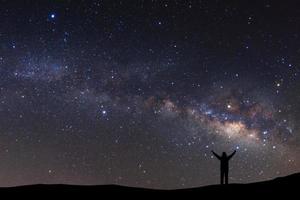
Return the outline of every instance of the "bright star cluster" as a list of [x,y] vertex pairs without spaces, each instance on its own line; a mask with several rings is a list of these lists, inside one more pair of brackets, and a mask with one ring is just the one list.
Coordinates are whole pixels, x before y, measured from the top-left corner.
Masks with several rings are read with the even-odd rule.
[[230,181],[243,183],[263,180],[298,172],[300,165],[299,155],[300,151],[300,118],[299,41],[299,11],[296,3],[261,1],[255,4],[245,2],[233,3],[222,1],[149,1],[96,0],[86,1],[1,1],[0,12],[1,21],[0,33],[0,186],[44,183],[91,184],[116,184],[154,188],[187,188],[219,183],[219,163],[211,153],[211,149],[217,152],[238,150],[230,165]]

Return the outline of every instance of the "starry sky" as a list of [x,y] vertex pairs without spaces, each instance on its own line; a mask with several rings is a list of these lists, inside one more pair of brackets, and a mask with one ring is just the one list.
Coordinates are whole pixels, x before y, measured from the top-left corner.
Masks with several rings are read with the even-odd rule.
[[39,183],[93,184],[117,184],[153,188],[185,188],[219,183],[219,162],[211,153],[211,149],[219,153],[237,151],[230,164],[230,182],[243,183],[263,180],[298,172],[300,167],[300,105],[300,16],[299,4],[295,1],[230,1],[154,0],[124,1],[110,0],[96,1],[70,0],[35,1],[23,0],[0,0],[0,186],[8,186]]

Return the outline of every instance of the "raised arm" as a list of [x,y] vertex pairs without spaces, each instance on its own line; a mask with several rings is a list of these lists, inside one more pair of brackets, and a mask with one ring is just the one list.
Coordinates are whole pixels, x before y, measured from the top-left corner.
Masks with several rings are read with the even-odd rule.
[[235,155],[236,151],[235,149],[234,152],[228,156],[228,159],[230,159]]
[[210,151],[219,159],[221,159],[221,157],[213,151]]

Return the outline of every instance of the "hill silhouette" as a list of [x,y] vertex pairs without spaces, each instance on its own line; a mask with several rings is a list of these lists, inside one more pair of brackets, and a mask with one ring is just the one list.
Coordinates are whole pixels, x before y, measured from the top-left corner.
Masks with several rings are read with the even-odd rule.
[[272,180],[260,182],[244,184],[215,185],[206,186],[197,188],[170,190],[162,190],[139,188],[130,187],[115,185],[99,185],[91,186],[69,185],[59,185],[61,184],[53,185],[42,184],[0,188],[0,194],[34,195],[55,196],[59,194],[63,194],[69,197],[76,197],[98,196],[110,194],[110,196],[125,194],[123,195],[134,193],[144,195],[145,193],[146,197],[166,195],[168,196],[172,195],[176,195],[176,197],[186,197],[187,194],[195,194],[198,196],[207,196],[211,197],[220,196],[245,197],[250,197],[255,196],[259,197],[267,195],[269,197],[288,196],[297,195],[297,192],[300,192],[300,188],[298,184],[300,183],[300,173],[296,173],[285,177],[280,177]]

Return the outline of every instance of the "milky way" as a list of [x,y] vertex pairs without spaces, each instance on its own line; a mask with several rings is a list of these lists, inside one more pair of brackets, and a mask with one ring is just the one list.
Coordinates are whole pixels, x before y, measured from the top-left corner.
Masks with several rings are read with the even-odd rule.
[[298,172],[300,167],[299,152],[300,87],[299,74],[299,6],[288,3],[281,4],[267,1],[259,1],[249,4],[244,2],[228,4],[218,1],[131,1],[64,1],[12,1],[3,0],[0,7],[0,159],[0,186],[42,183],[99,184],[116,184],[154,188],[184,188],[219,183],[219,163],[211,153],[211,149],[219,153],[237,151],[236,156],[231,160],[229,181],[243,183],[263,180]]

